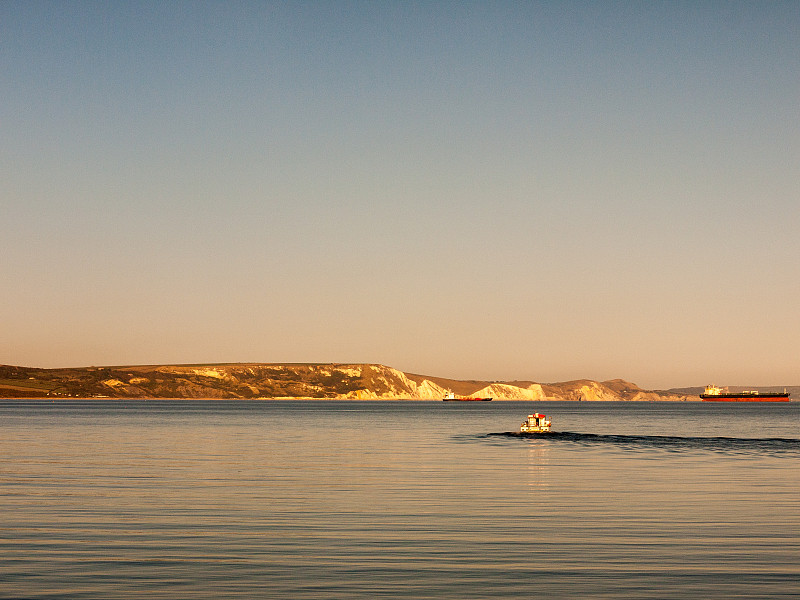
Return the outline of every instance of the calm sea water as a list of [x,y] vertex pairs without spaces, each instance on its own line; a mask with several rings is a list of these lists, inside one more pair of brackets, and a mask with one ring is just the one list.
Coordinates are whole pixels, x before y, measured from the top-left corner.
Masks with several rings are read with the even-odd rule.
[[[602,403],[557,403],[108,401],[60,402],[0,400],[0,598],[96,599],[257,598],[359,599],[365,598],[796,598],[800,596],[800,404]],[[552,417],[555,435],[533,439],[509,435],[534,408]]]

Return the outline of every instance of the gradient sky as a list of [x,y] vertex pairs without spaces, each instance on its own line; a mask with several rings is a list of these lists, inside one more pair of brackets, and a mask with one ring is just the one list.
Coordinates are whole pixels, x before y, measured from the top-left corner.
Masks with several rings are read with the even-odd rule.
[[692,385],[798,385],[800,375],[800,2],[603,2],[597,3],[327,2],[24,2],[0,2],[0,311],[0,363],[44,367],[181,362],[378,362],[413,372],[457,378],[557,380],[622,378],[653,388]]

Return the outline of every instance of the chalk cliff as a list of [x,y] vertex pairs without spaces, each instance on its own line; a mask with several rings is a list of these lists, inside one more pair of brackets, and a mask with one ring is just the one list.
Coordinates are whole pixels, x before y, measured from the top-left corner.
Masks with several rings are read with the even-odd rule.
[[236,363],[232,364],[177,365],[158,365],[45,369],[0,365],[0,397],[54,397],[169,398],[259,398],[382,399],[439,400],[451,391],[459,395],[491,397],[497,400],[651,401],[662,400],[700,400],[697,396],[671,392],[642,390],[634,384],[621,380],[600,382],[585,380],[546,384],[529,381],[492,382],[448,379],[407,373],[380,364],[303,364]]

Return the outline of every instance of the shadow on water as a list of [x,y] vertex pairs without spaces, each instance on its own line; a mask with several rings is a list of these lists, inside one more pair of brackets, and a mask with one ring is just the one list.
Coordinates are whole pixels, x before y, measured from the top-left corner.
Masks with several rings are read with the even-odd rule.
[[782,438],[741,438],[719,437],[699,437],[597,434],[568,432],[526,433],[514,432],[487,433],[473,438],[482,439],[515,438],[525,440],[537,440],[556,443],[567,443],[582,446],[614,446],[630,450],[643,450],[658,449],[676,452],[691,451],[707,451],[737,454],[764,454],[784,456],[800,456],[800,439]]

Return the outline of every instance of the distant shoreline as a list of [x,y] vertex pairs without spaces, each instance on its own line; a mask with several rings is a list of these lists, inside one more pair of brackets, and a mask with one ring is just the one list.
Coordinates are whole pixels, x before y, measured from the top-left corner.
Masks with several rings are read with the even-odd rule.
[[[678,388],[670,390],[645,390],[631,382],[620,379],[597,381],[585,379],[554,383],[541,383],[527,380],[501,381],[459,380],[404,372],[384,365],[368,363],[221,363],[213,364],[145,365],[46,369],[20,366],[0,365],[0,399],[86,399],[221,400],[230,399],[281,400],[440,400],[451,393],[457,396],[489,397],[497,401],[544,401],[699,402],[702,388]],[[788,388],[796,396],[798,388]]]

